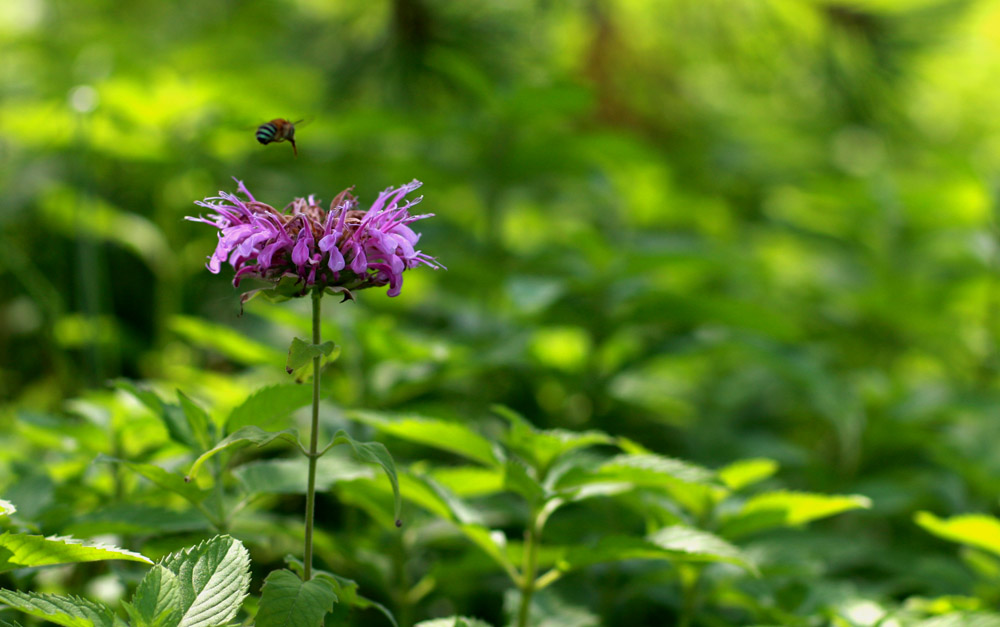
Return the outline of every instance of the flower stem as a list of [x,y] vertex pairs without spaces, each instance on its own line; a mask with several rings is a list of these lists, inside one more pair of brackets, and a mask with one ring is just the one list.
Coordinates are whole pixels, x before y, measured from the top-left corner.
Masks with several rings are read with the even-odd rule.
[[[304,580],[309,581],[312,576],[313,539],[315,504],[315,485],[318,454],[319,407],[320,393],[320,363],[321,357],[318,355],[313,358],[313,383],[312,416],[310,435],[307,494],[305,521]],[[320,344],[320,302],[323,292],[317,289],[312,292],[312,342],[315,346]]]
[[525,532],[524,563],[522,567],[520,608],[517,625],[521,627],[528,627],[529,623],[531,601],[536,588],[536,581],[541,530],[541,526],[537,510],[533,507],[529,522],[529,527]]

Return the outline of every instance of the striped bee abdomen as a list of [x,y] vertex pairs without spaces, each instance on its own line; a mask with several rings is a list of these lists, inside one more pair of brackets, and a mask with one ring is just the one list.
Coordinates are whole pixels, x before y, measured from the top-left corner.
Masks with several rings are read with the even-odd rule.
[[256,138],[260,144],[267,144],[273,141],[277,132],[277,128],[273,123],[269,122],[258,127],[256,134]]

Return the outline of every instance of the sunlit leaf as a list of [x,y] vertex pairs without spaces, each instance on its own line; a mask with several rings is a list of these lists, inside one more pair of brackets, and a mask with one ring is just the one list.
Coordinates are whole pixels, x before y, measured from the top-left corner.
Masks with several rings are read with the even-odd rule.
[[458,467],[450,467],[436,468],[428,472],[428,475],[460,497],[465,498],[480,497],[498,493],[504,490],[505,473],[495,468],[486,468],[470,466],[462,466]]
[[812,521],[855,509],[866,509],[872,506],[869,498],[857,495],[829,495],[795,492],[770,492],[754,496],[747,500],[738,513],[724,521],[721,532],[725,537],[734,538],[774,527],[787,526],[800,526]]
[[174,573],[161,565],[157,564],[150,569],[139,583],[132,601],[129,612],[133,619],[148,625],[160,625],[160,627],[176,627],[181,620],[182,596],[183,585]]
[[159,564],[174,574],[179,585],[179,601],[171,605],[180,612],[178,627],[213,627],[226,623],[237,614],[248,591],[250,582],[250,563],[249,554],[241,542],[229,536],[218,536],[166,557]]
[[489,466],[495,465],[497,461],[492,445],[488,440],[466,425],[459,423],[408,415],[393,415],[368,411],[355,411],[346,412],[347,417],[372,426],[386,434],[454,453]]
[[716,475],[730,490],[737,491],[773,476],[779,468],[779,464],[774,460],[763,458],[756,458],[737,461],[716,471]]
[[106,545],[91,545],[71,538],[35,536],[5,532],[0,537],[0,572],[26,567],[43,566],[58,564],[89,562],[108,560],[125,560],[152,563],[149,559],[137,553]]
[[0,602],[22,612],[65,627],[118,627],[113,611],[107,605],[78,597],[31,593],[7,590],[0,590]]
[[1000,555],[1000,520],[992,516],[980,514],[968,514],[951,517],[946,519],[940,518],[929,512],[921,511],[916,514],[914,520],[922,528],[932,534],[946,540],[982,549],[996,555]]

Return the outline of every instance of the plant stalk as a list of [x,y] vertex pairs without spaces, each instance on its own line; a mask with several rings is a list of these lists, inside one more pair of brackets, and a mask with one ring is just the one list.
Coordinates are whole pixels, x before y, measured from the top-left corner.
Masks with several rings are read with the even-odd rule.
[[[304,580],[309,581],[312,576],[314,519],[315,509],[315,494],[316,472],[318,453],[319,408],[320,392],[320,367],[321,355],[313,357],[313,385],[312,414],[308,460],[308,479],[306,501],[305,529],[304,568]],[[323,294],[321,290],[313,290],[312,295],[312,342],[315,346],[320,344],[320,300]]]
[[518,617],[518,627],[529,627],[531,601],[536,588],[536,579],[538,567],[538,558],[541,530],[538,511],[533,508],[528,527],[525,534],[524,561],[521,580],[521,600]]

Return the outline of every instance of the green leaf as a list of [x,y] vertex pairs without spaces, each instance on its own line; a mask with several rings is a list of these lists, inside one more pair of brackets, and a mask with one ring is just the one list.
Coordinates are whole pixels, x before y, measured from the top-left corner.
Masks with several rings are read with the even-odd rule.
[[914,519],[917,525],[932,534],[946,540],[985,550],[996,555],[1000,555],[1000,519],[993,516],[981,514],[966,514],[944,519],[940,518],[929,512],[921,511],[916,514]]
[[385,434],[453,453],[488,466],[494,466],[498,463],[492,442],[464,424],[412,415],[395,415],[366,411],[345,411],[346,417],[372,426]]
[[233,432],[245,426],[255,426],[272,431],[276,427],[285,425],[280,424],[290,413],[311,403],[312,393],[311,388],[293,384],[279,384],[259,389],[231,411],[226,422],[227,432]]
[[198,405],[180,390],[176,390],[185,417],[188,430],[199,450],[205,450],[211,445],[210,426],[212,423],[211,419],[207,412]]
[[506,472],[493,468],[485,468],[469,466],[435,468],[429,472],[429,476],[433,477],[438,483],[452,491],[457,497],[468,498],[480,497],[496,494],[504,490]]
[[401,502],[398,479],[394,462],[386,447],[382,444],[377,442],[358,442],[343,430],[339,430],[334,436],[333,441],[325,448],[324,452],[330,448],[342,444],[349,445],[356,459],[363,462],[376,464],[381,466],[391,483],[394,495],[394,517],[398,527],[400,523]]
[[0,573],[20,568],[73,563],[91,562],[107,560],[118,560],[137,561],[150,564],[153,562],[140,554],[110,546],[85,544],[79,540],[56,537],[47,538],[42,536],[20,534],[5,532],[0,537]]
[[614,444],[616,440],[605,433],[597,431],[577,432],[558,429],[545,431],[537,430],[521,416],[512,410],[502,406],[494,406],[494,411],[509,421],[510,427],[507,436],[507,445],[540,473],[543,477],[553,462],[561,456],[576,449],[603,444]]
[[217,536],[194,546],[166,557],[159,563],[176,576],[179,598],[172,606],[181,614],[176,627],[212,627],[226,623],[237,614],[248,592],[250,581],[250,563],[249,554],[241,542],[229,536]]
[[[163,401],[156,393],[151,390],[140,387],[130,380],[124,379],[118,379],[115,386],[132,395],[155,414],[166,428],[171,439],[192,448],[198,448],[200,444],[191,427],[190,420],[182,406]],[[192,404],[192,411],[203,411]],[[183,401],[187,397],[181,397]]]
[[595,545],[571,547],[557,564],[559,570],[567,571],[600,563],[638,559],[689,562],[725,562],[734,564],[756,573],[756,565],[736,547],[717,536],[701,530],[681,525],[674,525],[660,530],[645,539],[625,536],[605,536]]
[[[383,614],[394,627],[398,627],[398,623],[390,611],[383,605],[357,594],[358,584],[353,580],[322,570],[314,570],[314,577],[326,579],[330,584],[340,603],[361,609],[373,608]],[[293,556],[286,556],[285,560],[291,570],[301,578],[304,573],[304,567],[302,562]]]
[[129,612],[134,621],[144,625],[164,627],[177,627],[181,620],[182,586],[174,573],[160,564],[155,564],[146,574],[140,582],[136,590]]
[[256,627],[316,627],[331,610],[338,599],[329,581],[323,578],[314,578],[307,582],[302,581],[296,574],[288,570],[277,570],[271,572],[266,578],[262,589],[259,609],[255,621]]
[[518,579],[517,570],[506,554],[506,536],[500,531],[492,531],[484,526],[476,524],[460,524],[459,528],[463,534],[505,570],[514,582]]
[[229,449],[253,444],[260,447],[279,439],[296,445],[302,450],[296,431],[291,428],[276,432],[269,432],[254,426],[246,426],[233,433],[222,440],[215,446],[198,457],[192,466],[188,476],[189,480],[195,478],[201,466],[209,459],[220,452]]
[[493,627],[488,623],[478,619],[461,616],[451,616],[453,617],[435,619],[422,621],[414,625],[414,627]]
[[829,495],[782,491],[764,493],[748,499],[739,512],[722,523],[721,534],[729,538],[735,538],[766,529],[780,527],[800,526],[812,521],[855,509],[870,509],[871,503],[867,497],[858,495]]
[[505,465],[504,484],[504,488],[520,495],[531,504],[542,501],[546,496],[546,491],[538,481],[530,475],[526,467],[519,460],[511,459]]
[[201,489],[192,481],[188,481],[182,476],[168,471],[158,466],[150,464],[141,464],[105,456],[100,454],[95,461],[117,463],[126,467],[147,479],[159,487],[176,493],[196,505],[200,503],[212,493],[208,490]]
[[195,345],[215,351],[236,362],[246,365],[272,365],[280,362],[283,357],[281,352],[263,344],[254,341],[245,334],[228,327],[211,323],[193,316],[175,315],[169,320],[171,330]]
[[46,594],[29,593],[7,590],[0,590],[0,602],[29,615],[66,627],[115,627],[115,618],[112,609],[104,604],[77,597]]
[[645,454],[623,454],[615,456],[591,469],[574,467],[558,479],[555,486],[560,492],[603,484],[615,484],[629,486],[633,488],[650,488],[664,491],[674,500],[696,514],[701,514],[715,502],[715,493],[724,488],[715,482],[715,474],[708,469],[681,460],[649,453]]
[[135,535],[142,534],[166,534],[207,529],[208,522],[199,514],[193,511],[178,511],[161,507],[127,503],[106,506],[92,512],[74,518],[64,530],[66,534],[85,537],[103,534]]
[[779,468],[778,462],[765,458],[754,458],[737,461],[716,471],[717,476],[730,490],[737,491],[771,477],[776,473]]
[[[301,457],[293,459],[281,459],[253,462],[242,465],[233,470],[233,474],[239,479],[248,493],[291,494],[304,494],[307,488],[308,476],[308,459]],[[318,491],[328,491],[336,482],[373,477],[375,472],[370,466],[362,466],[345,459],[328,456],[317,460],[316,487]]]
[[296,382],[301,383],[310,379],[312,375],[313,358],[320,358],[320,369],[339,357],[340,349],[331,340],[318,345],[308,343],[298,338],[294,338],[288,352],[285,369],[287,373],[293,375]]

